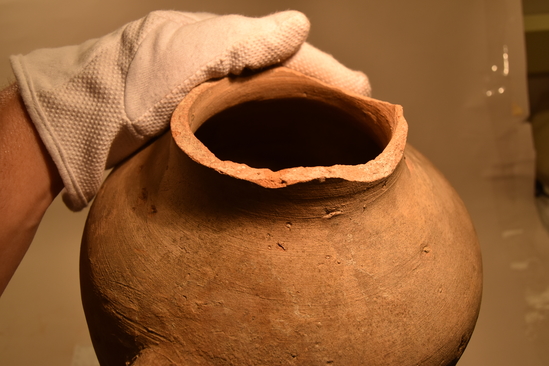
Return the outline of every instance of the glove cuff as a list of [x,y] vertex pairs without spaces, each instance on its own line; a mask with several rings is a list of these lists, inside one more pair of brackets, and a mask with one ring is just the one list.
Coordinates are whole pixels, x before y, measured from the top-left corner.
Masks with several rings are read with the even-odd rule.
[[64,155],[64,151],[55,137],[56,135],[51,129],[47,121],[46,113],[43,110],[35,92],[32,79],[29,75],[22,55],[10,56],[11,65],[19,87],[19,91],[29,115],[42,141],[55,164],[62,179],[64,184],[63,200],[71,210],[76,211],[80,210],[87,205],[88,201],[77,183],[75,178],[65,163],[67,159]]

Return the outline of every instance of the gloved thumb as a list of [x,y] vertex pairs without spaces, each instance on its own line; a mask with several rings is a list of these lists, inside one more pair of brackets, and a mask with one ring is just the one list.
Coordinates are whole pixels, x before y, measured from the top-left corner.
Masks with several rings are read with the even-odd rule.
[[371,86],[368,78],[363,72],[352,70],[346,67],[330,55],[314,47],[307,43],[304,43],[298,51],[282,65],[322,81],[333,86],[339,87],[351,92],[370,97],[371,95]]

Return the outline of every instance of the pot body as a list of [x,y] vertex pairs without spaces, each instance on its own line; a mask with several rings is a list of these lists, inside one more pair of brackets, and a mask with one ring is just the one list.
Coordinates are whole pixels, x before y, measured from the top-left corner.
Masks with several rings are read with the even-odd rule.
[[473,331],[479,309],[482,283],[480,253],[475,233],[463,203],[441,174],[418,152],[408,145],[392,169],[381,179],[358,181],[335,177],[309,179],[275,188],[219,171],[190,157],[169,132],[112,172],[99,193],[90,212],[83,240],[81,263],[82,298],[94,346],[102,365],[449,365],[457,363]]

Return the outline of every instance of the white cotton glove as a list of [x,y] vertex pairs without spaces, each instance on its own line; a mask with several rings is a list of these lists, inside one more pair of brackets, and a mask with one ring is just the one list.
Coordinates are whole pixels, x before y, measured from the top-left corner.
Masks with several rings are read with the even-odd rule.
[[130,155],[151,138],[160,134],[168,127],[171,114],[183,98],[192,88],[209,79],[241,73],[244,68],[257,69],[281,63],[296,70],[355,92],[368,95],[370,90],[368,80],[364,74],[347,69],[330,56],[305,43],[310,24],[304,14],[294,11],[287,11],[260,18],[249,18],[235,15],[219,16],[203,13],[186,13],[171,11],[156,11],[102,38],[90,40],[78,46],[36,50],[24,56],[11,56],[12,67],[28,112],[59,171],[65,186],[64,201],[71,210],[79,210],[86,206],[95,195],[101,184],[104,170],[115,165]]

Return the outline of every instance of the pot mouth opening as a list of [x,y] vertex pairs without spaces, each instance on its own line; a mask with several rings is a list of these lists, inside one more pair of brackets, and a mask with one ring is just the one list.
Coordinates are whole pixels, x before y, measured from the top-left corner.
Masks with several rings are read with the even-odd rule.
[[173,114],[171,127],[175,143],[194,161],[228,175],[253,182],[265,187],[276,188],[302,182],[335,178],[352,181],[375,183],[389,176],[401,160],[406,140],[407,126],[400,106],[349,93],[291,70],[281,67],[245,77],[230,77],[205,83],[192,90],[184,99]]
[[305,167],[364,164],[378,156],[385,146],[380,146],[383,142],[368,130],[368,124],[360,123],[344,110],[322,102],[305,98],[277,99],[245,102],[222,111],[205,121],[194,134],[218,159],[245,164],[253,168],[269,169],[274,172],[298,167]]

